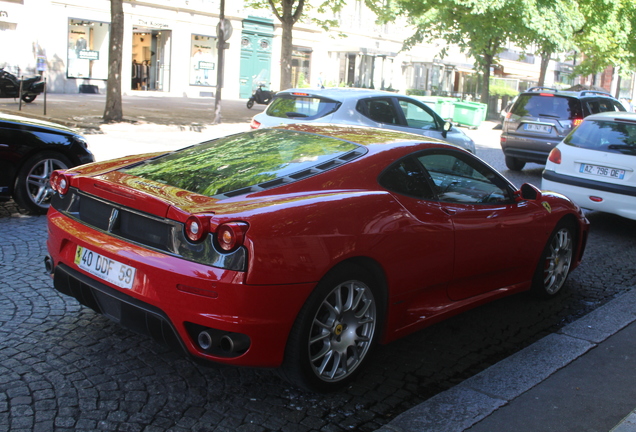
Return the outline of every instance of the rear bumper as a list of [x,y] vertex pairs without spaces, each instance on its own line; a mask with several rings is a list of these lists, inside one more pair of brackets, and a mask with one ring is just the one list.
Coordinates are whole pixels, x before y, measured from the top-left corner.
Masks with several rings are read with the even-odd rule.
[[[590,210],[600,211],[614,214],[631,219],[636,219],[636,187],[614,184],[560,174],[550,170],[544,170],[542,178],[542,189],[547,190],[551,190],[565,195],[581,207]],[[593,201],[591,197],[595,198]]]
[[[282,362],[288,335],[299,311],[315,284],[253,286],[244,284],[244,272],[226,270],[188,261],[124,241],[88,227],[51,209],[48,216],[49,237],[47,244],[53,267],[55,288],[131,330],[151,336],[160,342],[184,351],[195,358],[229,364],[260,367],[278,367]],[[135,268],[136,275],[131,289],[120,288],[82,270],[73,261],[78,245]],[[224,352],[221,345],[207,349],[201,346],[198,336],[204,330],[209,331],[213,339],[219,339],[226,335],[237,335],[249,338],[249,348],[239,352]]]

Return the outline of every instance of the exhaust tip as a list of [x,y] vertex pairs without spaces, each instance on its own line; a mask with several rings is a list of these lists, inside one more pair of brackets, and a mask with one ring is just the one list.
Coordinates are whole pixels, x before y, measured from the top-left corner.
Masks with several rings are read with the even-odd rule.
[[44,257],[44,262],[46,270],[49,274],[53,274],[54,270],[54,267],[52,258],[48,255]]

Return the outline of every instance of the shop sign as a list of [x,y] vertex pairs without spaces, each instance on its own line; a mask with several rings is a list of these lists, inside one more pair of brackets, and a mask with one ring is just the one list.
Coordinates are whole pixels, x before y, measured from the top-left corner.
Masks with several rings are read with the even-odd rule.
[[154,29],[165,29],[169,28],[169,24],[156,21],[155,21],[151,19],[146,19],[138,18],[136,23],[137,25],[146,27]]
[[206,61],[199,61],[198,64],[198,69],[210,70],[214,70],[215,68],[215,63]]
[[91,50],[80,50],[78,53],[78,58],[80,59],[95,60],[99,60],[99,51]]

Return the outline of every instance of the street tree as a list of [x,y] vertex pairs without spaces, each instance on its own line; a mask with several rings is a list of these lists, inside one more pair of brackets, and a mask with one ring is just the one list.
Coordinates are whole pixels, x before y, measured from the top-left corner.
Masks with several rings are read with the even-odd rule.
[[524,20],[529,32],[528,40],[535,49],[530,49],[541,57],[539,86],[544,86],[549,62],[554,54],[570,51],[574,48],[574,34],[584,26],[585,18],[579,8],[578,3],[567,0],[528,0]]
[[104,110],[103,120],[108,123],[119,122],[123,121],[122,99],[121,88],[122,82],[121,78],[122,68],[122,59],[124,18],[122,0],[111,0],[111,21],[109,41],[109,62],[105,111]]
[[598,73],[610,65],[625,71],[630,71],[636,69],[636,41],[633,36],[633,32],[636,28],[636,3],[632,0],[577,0],[581,11],[585,18],[584,24],[574,35],[574,41],[578,52],[582,54],[575,69],[576,73],[584,75]]
[[347,0],[323,0],[315,5],[308,4],[308,0],[252,0],[247,2],[247,7],[270,9],[275,16],[280,21],[282,29],[281,63],[280,68],[280,89],[283,90],[292,87],[292,72],[291,68],[292,62],[293,40],[293,26],[300,20],[301,20],[307,11],[316,11],[317,13],[314,17],[306,19],[315,23],[320,26],[325,30],[336,24],[337,20],[320,18],[329,10],[332,15],[340,11],[345,4]]
[[[486,103],[488,98],[491,67],[495,64],[497,56],[506,46],[509,41],[525,44],[529,41],[530,33],[524,25],[524,17],[527,0],[396,0],[394,4],[382,12],[375,10],[385,22],[400,14],[406,16],[408,23],[414,27],[414,34],[405,41],[404,49],[409,49],[418,43],[440,40],[459,47],[462,51],[475,59],[475,67],[482,77],[481,102]],[[446,47],[439,52],[442,58],[446,53]]]

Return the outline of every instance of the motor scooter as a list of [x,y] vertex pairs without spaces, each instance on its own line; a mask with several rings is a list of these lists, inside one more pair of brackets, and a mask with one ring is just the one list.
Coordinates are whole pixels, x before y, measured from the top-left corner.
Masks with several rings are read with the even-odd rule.
[[251,109],[255,103],[268,105],[274,97],[276,92],[269,90],[264,90],[261,88],[265,85],[260,83],[258,87],[253,94],[247,102],[247,109]]
[[16,77],[12,74],[0,68],[0,98],[18,98],[20,91],[20,81],[22,82],[22,100],[27,103],[33,102],[39,94],[40,94],[44,91],[45,83],[42,81],[40,76],[32,77],[20,80]]

